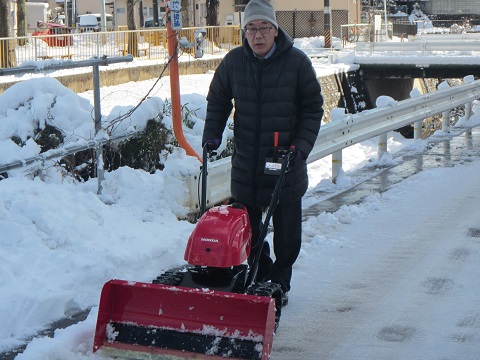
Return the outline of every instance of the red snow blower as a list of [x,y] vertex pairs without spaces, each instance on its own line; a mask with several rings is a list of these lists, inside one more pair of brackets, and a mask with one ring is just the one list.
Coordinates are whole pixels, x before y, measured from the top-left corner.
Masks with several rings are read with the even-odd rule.
[[[187,358],[203,359],[222,358],[269,360],[275,330],[280,319],[282,291],[278,284],[256,281],[260,255],[266,236],[270,220],[276,207],[289,163],[294,155],[294,148],[282,152],[277,162],[281,167],[268,211],[260,233],[258,246],[251,247],[252,232],[247,211],[243,205],[237,204],[216,206],[206,211],[206,188],[208,156],[213,152],[206,145],[203,150],[201,216],[188,241],[184,257],[189,265],[182,269],[170,270],[160,275],[151,283],[117,280],[110,280],[103,287],[100,300],[93,350],[108,356],[136,359],[166,358],[170,359]],[[246,265],[250,252],[254,254],[251,266]]]

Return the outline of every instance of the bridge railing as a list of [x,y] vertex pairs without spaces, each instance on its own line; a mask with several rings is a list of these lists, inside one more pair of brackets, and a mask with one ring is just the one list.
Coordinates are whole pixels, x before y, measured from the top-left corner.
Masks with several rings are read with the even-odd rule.
[[454,40],[434,41],[392,42],[357,42],[354,49],[355,53],[362,52],[367,52],[371,54],[375,52],[402,52],[417,53],[422,55],[433,54],[438,51],[444,52],[447,51],[453,51],[480,52],[480,38],[479,40],[463,41]]
[[461,34],[418,34],[409,38],[408,42],[416,42],[420,41],[431,42],[458,41],[480,41],[480,33],[465,33]]
[[[392,106],[373,109],[356,114],[348,114],[341,118],[322,126],[313,150],[308,158],[306,163],[311,163],[332,154],[332,179],[335,180],[342,166],[342,150],[350,146],[375,137],[379,137],[378,154],[380,158],[386,151],[387,132],[415,123],[416,133],[415,137],[419,138],[417,130],[422,128],[420,122],[434,115],[447,112],[455,107],[463,105],[470,111],[466,111],[466,117],[470,117],[471,103],[475,100],[480,99],[480,80],[442,90],[441,90],[418,97],[397,102]],[[207,187],[207,204],[216,204],[221,203],[230,198],[230,181],[231,157],[209,163]],[[199,211],[199,181],[198,174],[193,174],[186,180],[190,187],[190,197],[189,204],[184,204],[190,208],[191,214]],[[449,126],[445,122],[444,131],[449,132]]]

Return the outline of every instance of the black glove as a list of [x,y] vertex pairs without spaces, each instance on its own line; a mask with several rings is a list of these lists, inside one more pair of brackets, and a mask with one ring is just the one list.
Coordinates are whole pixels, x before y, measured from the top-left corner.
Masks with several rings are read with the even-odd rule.
[[289,165],[287,169],[287,173],[288,173],[292,172],[295,165],[298,162],[305,160],[306,158],[304,154],[301,150],[297,149],[295,150],[295,154],[291,160],[290,159]]
[[221,143],[221,140],[219,139],[209,139],[211,140],[207,140],[203,143],[203,147],[207,147],[207,150],[217,150],[219,147]]
[[306,159],[305,155],[302,150],[296,149],[295,151],[295,155],[294,160],[297,161],[305,160]]

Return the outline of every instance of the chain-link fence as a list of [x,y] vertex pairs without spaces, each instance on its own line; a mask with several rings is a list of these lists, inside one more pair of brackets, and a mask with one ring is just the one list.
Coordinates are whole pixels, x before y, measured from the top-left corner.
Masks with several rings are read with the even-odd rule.
[[[323,11],[277,11],[276,14],[278,25],[290,36],[294,39],[296,38],[320,36],[324,36],[324,15]],[[331,15],[332,19],[332,29],[331,29],[333,37],[341,37],[340,27],[348,23],[348,11],[344,10],[333,10]]]

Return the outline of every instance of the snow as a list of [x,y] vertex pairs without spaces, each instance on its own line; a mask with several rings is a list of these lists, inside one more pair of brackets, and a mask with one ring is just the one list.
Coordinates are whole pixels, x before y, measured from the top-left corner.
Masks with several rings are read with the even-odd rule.
[[[480,161],[475,157],[456,167],[426,170],[394,186],[384,193],[371,195],[360,204],[343,206],[335,213],[322,213],[305,221],[303,225],[303,247],[294,271],[290,303],[285,309],[273,346],[272,359],[423,359],[454,358],[475,359],[480,351],[479,289],[478,285],[480,242],[459,232],[478,226],[478,177],[471,175],[480,173]],[[181,180],[183,176],[199,169],[199,161],[177,148],[165,161],[165,170],[153,174],[124,167],[106,174],[101,195],[97,195],[97,179],[82,183],[72,180],[50,162],[34,178],[23,170],[10,171],[9,178],[0,181],[0,354],[29,343],[17,360],[79,360],[103,358],[92,351],[101,285],[112,278],[149,282],[164,270],[184,264],[183,253],[194,224],[177,219],[188,211],[181,204],[187,190]],[[36,155],[41,150],[31,137],[37,124],[44,128],[46,118],[64,131],[68,143],[77,143],[93,137],[93,91],[75,94],[50,77],[37,74],[10,88],[0,96],[0,151],[2,164]],[[392,165],[402,161],[401,153],[419,153],[428,146],[427,140],[408,140],[393,132],[388,134],[388,153],[379,161],[375,138],[350,147],[343,152],[343,171],[336,184],[330,182],[331,156],[309,165],[310,187],[303,204],[304,209],[322,200],[320,193],[336,194],[364,179],[354,176],[357,170]],[[194,128],[184,130],[187,139],[199,153],[206,104],[205,97],[213,74],[210,70],[207,74],[181,77],[182,102],[193,112]],[[156,81],[152,80],[101,88],[102,114],[109,122],[132,109]],[[144,126],[147,119],[158,113],[170,96],[169,78],[164,78],[140,107],[114,130],[113,134]],[[86,309],[91,309],[86,320],[56,331],[53,338],[38,335],[48,324]],[[318,59],[313,64],[319,76],[356,67],[352,53],[344,52],[335,65]],[[307,49],[323,47],[323,38],[300,39],[295,45]],[[457,127],[479,125],[480,117],[474,105],[472,119],[461,119]],[[393,100],[382,96],[377,104],[388,107]],[[26,144],[22,148],[9,139],[17,135]],[[162,120],[171,127],[171,117]],[[369,319],[362,324],[360,314]],[[224,139],[233,135],[226,130]]]

